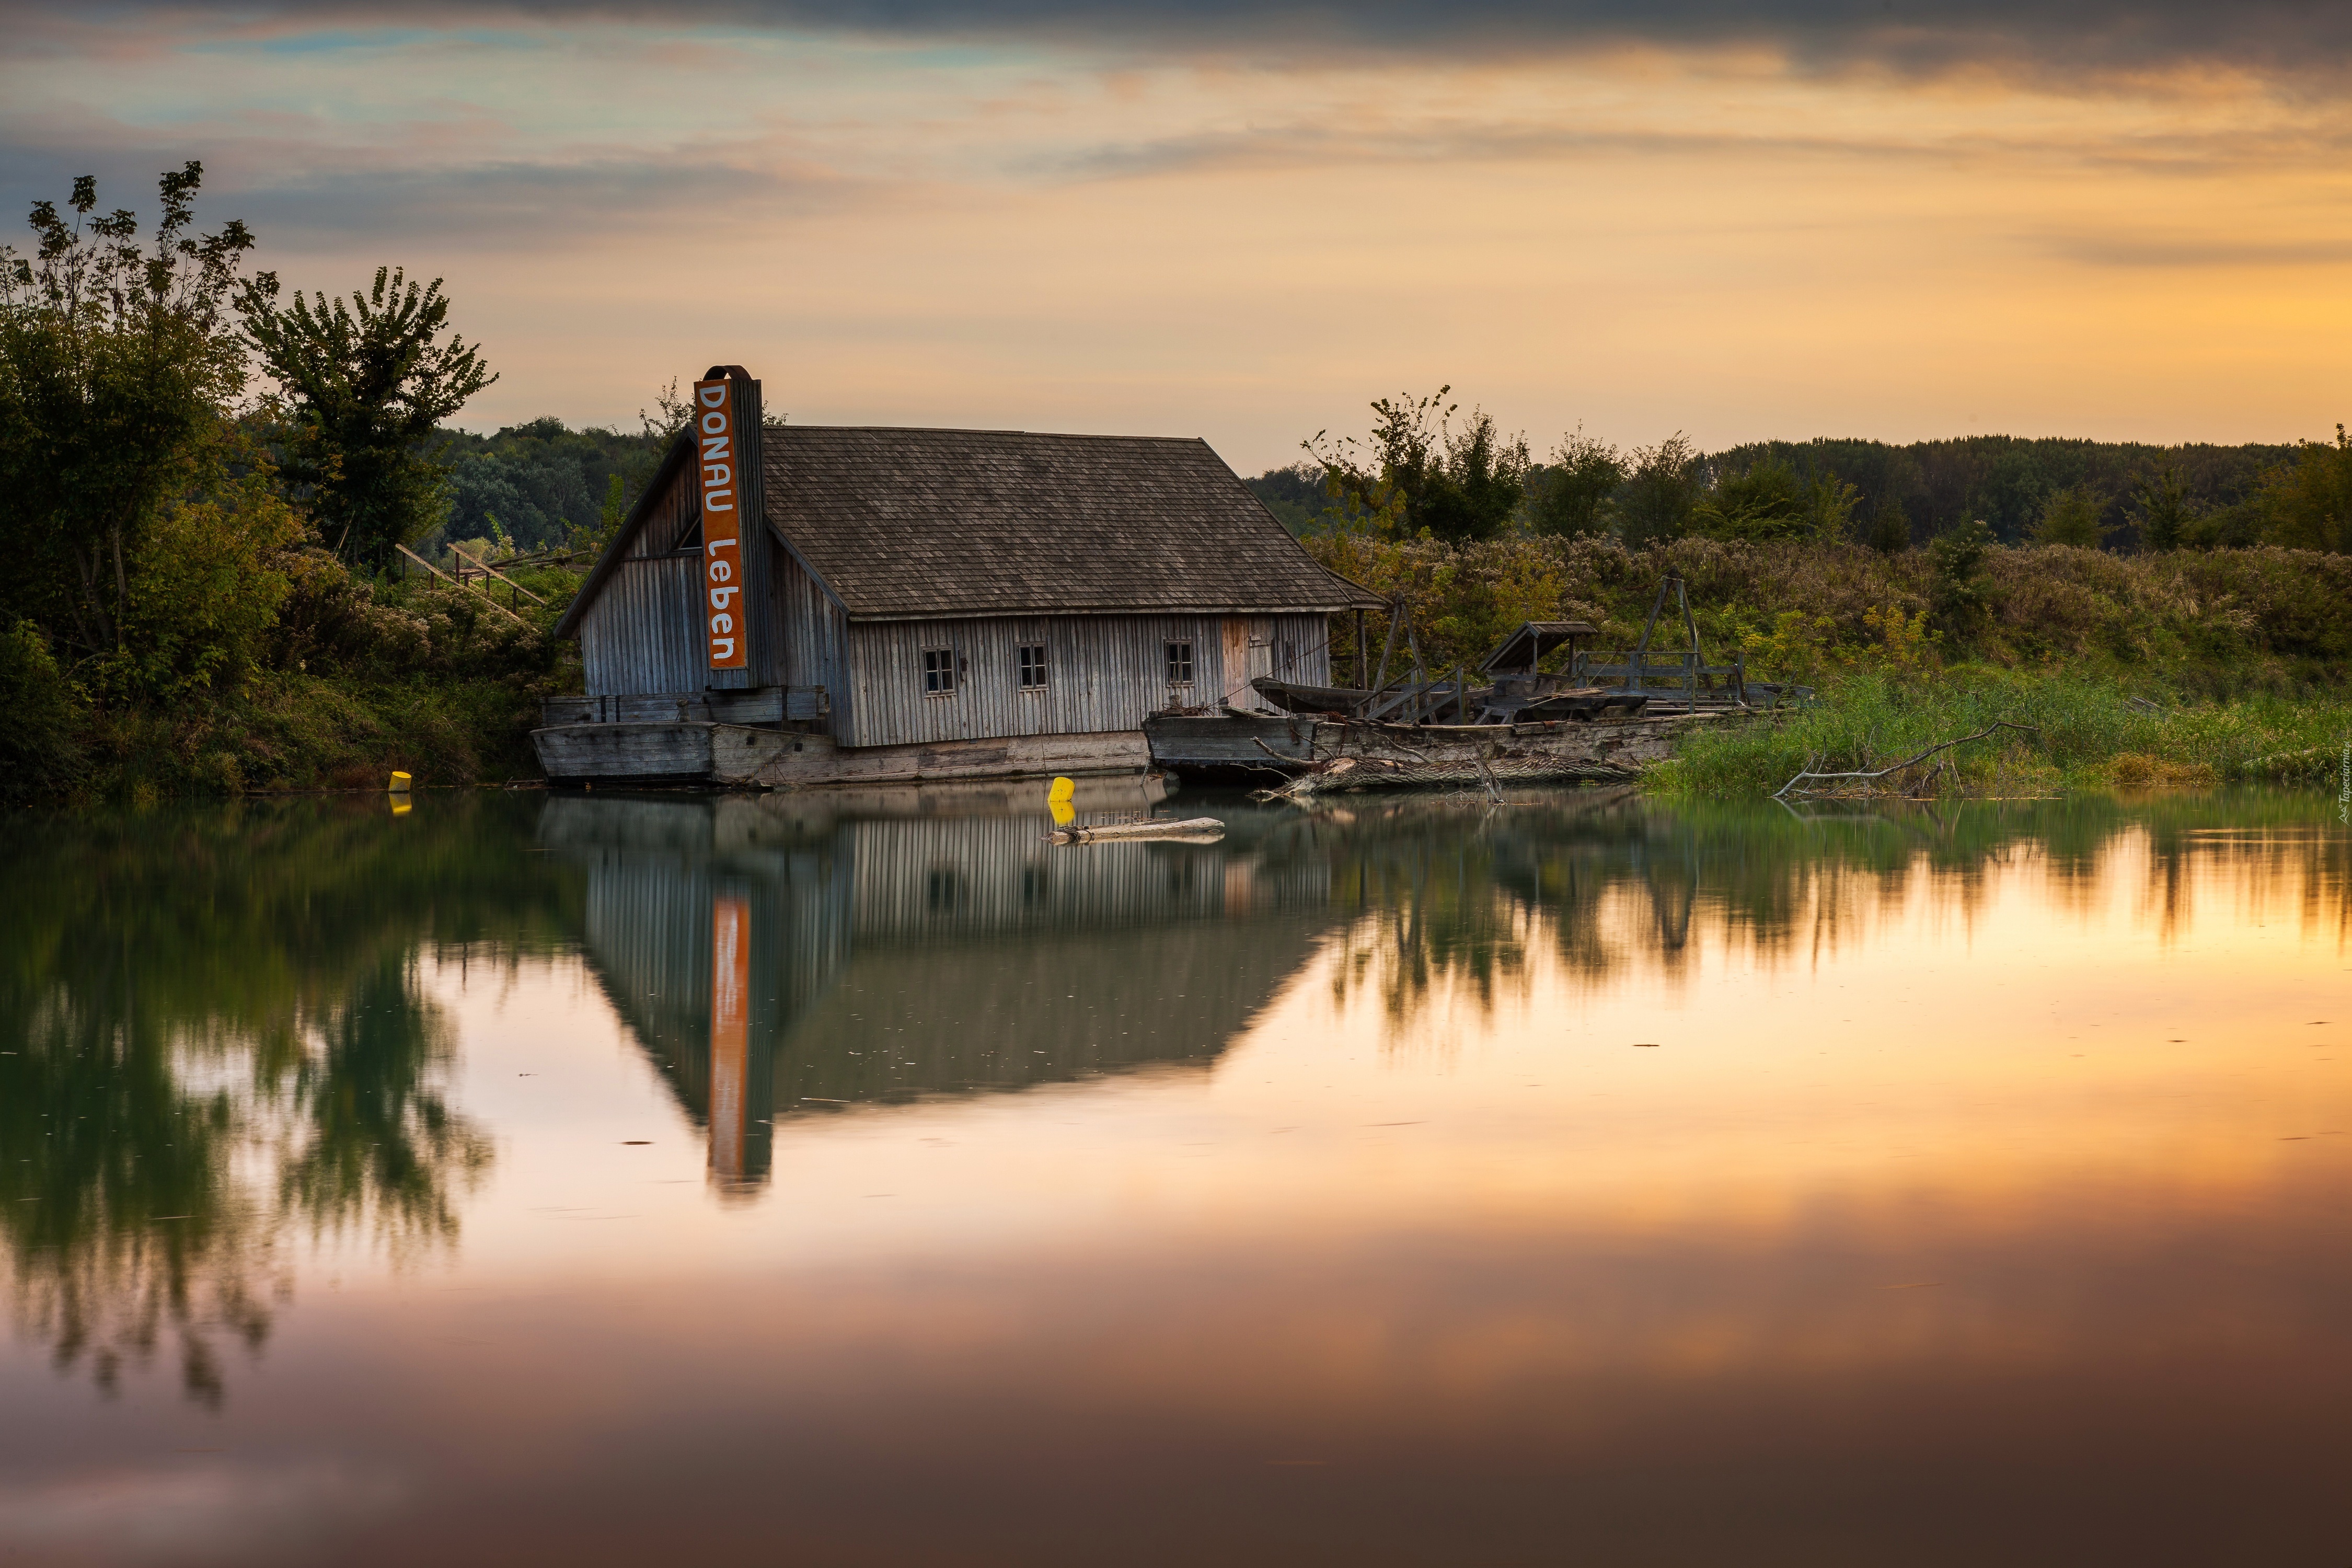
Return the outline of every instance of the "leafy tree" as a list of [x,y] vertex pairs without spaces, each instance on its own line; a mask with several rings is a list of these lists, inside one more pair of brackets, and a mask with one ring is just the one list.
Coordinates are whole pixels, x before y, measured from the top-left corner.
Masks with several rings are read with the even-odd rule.
[[1931,602],[1939,617],[1955,629],[1966,629],[1982,618],[1987,604],[1988,579],[1981,570],[1986,558],[1998,541],[1983,520],[1973,520],[1937,536],[1930,543]]
[[0,580],[0,614],[28,618],[49,634],[68,658],[121,658],[149,580],[152,536],[173,512],[227,488],[240,452],[226,410],[243,394],[245,357],[226,309],[254,236],[238,221],[203,236],[193,226],[203,166],[193,161],[159,179],[161,212],[151,247],[138,246],[138,216],[125,208],[100,217],[95,177],[76,178],[66,214],[47,200],[34,203],[29,222],[38,241],[30,258],[0,246],[0,534],[11,568]]
[[1479,411],[1457,432],[1450,423],[1459,405],[1444,403],[1450,385],[1427,397],[1381,398],[1370,405],[1377,417],[1369,440],[1347,437],[1332,442],[1323,431],[1301,445],[1322,465],[1332,498],[1346,507],[1378,512],[1393,499],[1402,504],[1404,529],[1414,533],[1425,529],[1437,538],[1456,542],[1494,538],[1507,530],[1522,500],[1529,460],[1525,437],[1503,437],[1490,416]]
[[1872,518],[1865,542],[1873,549],[1888,555],[1899,553],[1910,548],[1912,543],[1911,521],[1901,500],[1896,497],[1890,497],[1879,503]]
[[309,489],[311,508],[331,547],[359,564],[378,570],[390,563],[395,546],[423,537],[441,519],[446,468],[432,457],[428,444],[436,426],[497,378],[481,362],[478,349],[453,333],[442,342],[448,310],[440,279],[420,286],[399,270],[379,268],[370,289],[341,300],[294,291],[290,307],[279,308],[275,273],[259,273],[240,290],[236,301],[250,342],[292,406],[284,476]]
[[53,658],[47,638],[32,622],[20,619],[0,631],[0,712],[5,712],[7,721],[0,726],[0,805],[19,806],[68,791],[80,777],[82,760],[78,738],[79,705],[71,688]]
[[2103,521],[2105,500],[2085,487],[2071,486],[2055,490],[2048,497],[2032,531],[2032,537],[2041,544],[2099,548],[2108,530]]
[[1627,474],[1626,461],[1613,446],[1585,434],[1580,429],[1562,437],[1549,464],[1530,474],[1528,523],[1536,533],[1570,538],[1606,531],[1605,510]]
[[2139,476],[2134,489],[2142,546],[2148,551],[2173,551],[2185,542],[2185,531],[2193,514],[2179,462],[2168,458]]
[[1713,490],[1697,500],[1691,514],[1693,530],[1708,537],[1762,541],[1802,538],[1808,531],[1807,496],[1792,465],[1777,458],[1767,458],[1719,481]]
[[2290,547],[2330,552],[2352,550],[2352,437],[2339,423],[2335,443],[2309,442],[2300,447],[2294,465],[2278,473],[2265,488],[2271,542]]
[[1654,542],[1680,537],[1689,531],[1700,492],[1699,457],[1694,444],[1679,431],[1653,447],[1634,448],[1628,456],[1629,471],[1618,497],[1620,529],[1625,544],[1637,548]]
[[666,387],[656,392],[656,406],[658,416],[641,408],[640,418],[644,435],[665,447],[693,416],[694,410],[690,398],[681,397],[678,393],[679,378],[673,376]]
[[1859,488],[1831,472],[1824,472],[1812,480],[1805,491],[1805,518],[1808,535],[1820,542],[1832,543],[1844,542],[1850,531],[1853,513],[1861,498]]
[[1321,468],[1308,463],[1295,463],[1282,468],[1270,468],[1257,478],[1244,480],[1245,487],[1294,534],[1303,533],[1314,524],[1327,494]]
[[1423,494],[1416,521],[1439,538],[1460,542],[1495,538],[1507,530],[1521,503],[1529,463],[1525,436],[1504,437],[1489,415],[1478,411],[1465,428],[1448,437],[1444,466]]

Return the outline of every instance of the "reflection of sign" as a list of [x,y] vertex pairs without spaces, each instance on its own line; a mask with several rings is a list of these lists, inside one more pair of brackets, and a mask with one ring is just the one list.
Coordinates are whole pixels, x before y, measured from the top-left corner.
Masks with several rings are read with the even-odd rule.
[[712,1172],[724,1180],[740,1180],[744,1174],[748,1078],[748,993],[750,981],[749,903],[740,897],[721,896],[713,900],[710,1042],[709,1160]]
[[740,499],[744,447],[737,424],[737,409],[731,383],[724,379],[695,383],[693,435],[698,446],[709,664],[712,669],[747,668],[748,611],[742,571]]

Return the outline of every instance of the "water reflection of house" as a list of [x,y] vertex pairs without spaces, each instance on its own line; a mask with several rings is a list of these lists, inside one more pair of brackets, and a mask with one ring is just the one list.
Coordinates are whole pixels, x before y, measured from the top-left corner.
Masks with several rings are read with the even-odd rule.
[[[880,792],[665,798],[551,797],[541,820],[541,840],[587,868],[587,952],[616,1009],[711,1138],[713,1176],[724,1186],[751,1187],[766,1177],[772,1121],[929,1094],[996,1092],[1148,1068],[1204,1068],[1306,959],[1328,921],[1328,864],[1321,856],[1272,856],[1244,830],[1218,844],[1052,845],[1037,790],[971,786]],[[1106,780],[1080,809],[1143,804],[1139,783]],[[729,941],[742,935],[742,1012],[730,1014]]]

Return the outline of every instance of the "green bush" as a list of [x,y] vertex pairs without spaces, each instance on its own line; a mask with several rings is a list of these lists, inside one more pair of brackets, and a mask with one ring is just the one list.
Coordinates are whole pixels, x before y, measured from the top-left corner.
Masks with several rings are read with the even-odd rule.
[[70,793],[80,780],[84,768],[79,735],[83,703],[57,665],[47,640],[32,623],[19,619],[0,632],[0,710],[7,719],[0,727],[0,805],[15,806]]

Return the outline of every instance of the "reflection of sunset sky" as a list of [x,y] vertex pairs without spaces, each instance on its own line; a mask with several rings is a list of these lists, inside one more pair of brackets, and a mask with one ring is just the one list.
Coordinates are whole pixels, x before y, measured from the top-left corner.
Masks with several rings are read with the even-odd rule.
[[[940,1100],[795,1121],[778,1141],[774,1213],[746,1228],[730,1215],[699,1224],[690,1186],[645,1244],[687,1259],[706,1252],[716,1225],[755,1258],[871,1259],[900,1250],[1085,1243],[1100,1230],[1238,1238],[1383,1234],[1393,1227],[1648,1235],[1735,1226],[1765,1245],[1817,1221],[1826,1203],[1856,1217],[1927,1207],[1986,1237],[2031,1232],[2053,1194],[2114,1189],[2164,1212],[2230,1214],[2336,1161],[2332,1129],[2352,1142],[2350,1016],[2333,1019],[2347,958],[2327,913],[2342,898],[2287,861],[2255,875],[2202,858],[2169,931],[2152,900],[2146,841],[2125,834],[2089,877],[2059,874],[2031,850],[1972,880],[1920,872],[1889,905],[1852,877],[1838,943],[1752,945],[1738,922],[1698,912],[1686,955],[1671,968],[1630,933],[1612,971],[1598,977],[1555,956],[1541,916],[1521,920],[1525,958],[1486,999],[1444,979],[1401,1026],[1377,1000],[1377,979],[1336,984],[1353,931],[1337,931],[1206,1076],[1186,1071],[1037,1089],[996,1101]],[[635,1168],[615,1169],[614,1139],[659,1138],[638,1161],[699,1162],[695,1130],[642,1105],[643,1058],[578,1047],[613,1026],[568,972],[554,971],[497,1002],[435,986],[469,1040],[465,1099],[516,1145],[501,1183],[532,1162],[552,1190],[575,1184],[618,1205]],[[496,1202],[468,1221],[468,1268],[498,1268],[484,1226],[531,1226]],[[1650,917],[1623,888],[1599,924],[1637,934]],[[562,1160],[521,1131],[541,1116]],[[593,1070],[604,1109],[575,1088]]]
[[[1969,871],[1799,873],[1785,922],[1761,939],[1701,875],[1681,955],[1661,953],[1654,902],[1621,879],[1591,919],[1608,959],[1564,949],[1549,910],[1505,910],[1518,955],[1486,983],[1440,964],[1402,1013],[1378,971],[1398,950],[1385,916],[1341,917],[1215,1061],[785,1120],[758,1201],[722,1207],[705,1186],[703,1139],[579,960],[427,961],[422,981],[462,1043],[452,1100],[499,1142],[453,1253],[395,1270],[352,1249],[314,1258],[268,1351],[218,1418],[106,1405],[23,1358],[0,1370],[0,1403],[40,1414],[41,1457],[0,1435],[0,1468],[61,1479],[51,1515],[115,1466],[114,1519],[199,1519],[228,1542],[249,1514],[364,1532],[339,1560],[399,1562],[448,1539],[562,1552],[614,1562],[669,1540],[689,1484],[703,1539],[840,1561],[958,1561],[973,1542],[1022,1538],[1024,1562],[1093,1562],[1124,1520],[1158,1521],[1132,1561],[1304,1561],[1319,1528],[1348,1530],[1350,1562],[1498,1561],[1566,1510],[1579,1541],[1608,1563],[2211,1562],[2214,1550],[2303,1552],[2343,1461],[2352,1085],[2341,844],[2303,829],[2188,843],[2176,861],[2128,827],[2087,857],[2019,843]],[[200,1508],[162,1449],[216,1444]],[[321,1402],[367,1419],[318,1455]]]

